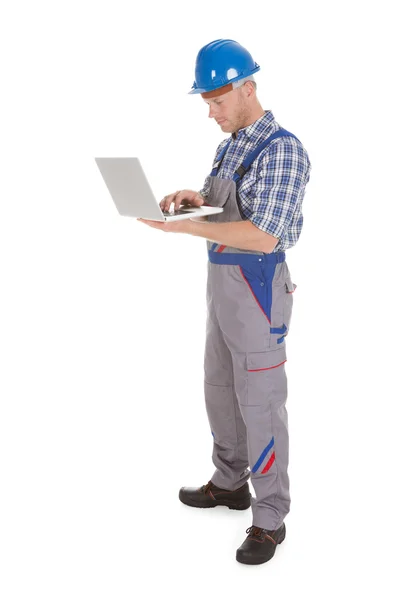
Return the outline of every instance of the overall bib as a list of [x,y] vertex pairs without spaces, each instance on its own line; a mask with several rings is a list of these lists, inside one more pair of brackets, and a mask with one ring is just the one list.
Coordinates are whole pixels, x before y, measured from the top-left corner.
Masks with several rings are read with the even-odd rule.
[[[292,283],[284,252],[265,253],[220,245],[207,240],[208,257],[207,290],[207,321],[204,366],[204,384],[206,408],[213,438],[212,460],[216,468],[211,480],[218,487],[229,490],[237,490],[250,478],[255,494],[251,501],[254,525],[263,529],[274,530],[280,527],[290,508],[289,481],[287,470],[289,457],[288,422],[286,407],[287,381],[285,370],[286,352],[285,338],[288,334],[296,285]],[[207,217],[209,222],[231,222],[244,220],[239,209],[236,185],[259,153],[275,138],[294,135],[281,128],[254,150],[236,171],[233,179],[223,179],[216,176],[229,142],[218,156],[210,175],[210,190],[207,200],[208,205],[223,207],[225,212]]]

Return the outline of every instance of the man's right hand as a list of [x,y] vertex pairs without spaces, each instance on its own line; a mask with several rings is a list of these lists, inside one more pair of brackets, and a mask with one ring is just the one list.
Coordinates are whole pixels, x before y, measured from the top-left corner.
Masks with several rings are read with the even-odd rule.
[[181,205],[185,207],[189,206],[198,207],[202,206],[204,203],[204,199],[198,192],[190,190],[181,190],[169,195],[165,196],[159,205],[162,211],[169,211],[171,204],[174,204],[174,210],[177,211]]

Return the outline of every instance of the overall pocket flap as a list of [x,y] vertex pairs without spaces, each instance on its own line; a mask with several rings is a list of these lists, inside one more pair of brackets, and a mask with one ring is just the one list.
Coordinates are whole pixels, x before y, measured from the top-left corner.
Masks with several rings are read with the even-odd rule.
[[279,366],[287,360],[286,355],[286,347],[280,348],[263,352],[256,352],[246,353],[246,359],[247,371],[261,371],[271,369]]
[[286,292],[288,293],[292,293],[296,290],[297,286],[295,283],[293,283],[291,279],[287,279],[285,283],[286,287]]

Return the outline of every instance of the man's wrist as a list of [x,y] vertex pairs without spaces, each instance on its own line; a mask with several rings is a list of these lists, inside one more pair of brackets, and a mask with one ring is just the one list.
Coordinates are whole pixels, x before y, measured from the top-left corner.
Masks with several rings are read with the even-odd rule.
[[208,218],[207,214],[206,216],[198,217],[194,217],[190,218],[191,221],[198,222],[207,222]]

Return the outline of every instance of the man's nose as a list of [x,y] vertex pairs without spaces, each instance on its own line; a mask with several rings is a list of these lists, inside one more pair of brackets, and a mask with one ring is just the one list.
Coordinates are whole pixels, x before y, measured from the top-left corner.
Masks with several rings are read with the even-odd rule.
[[209,118],[215,118],[215,111],[214,107],[210,105],[209,108]]

